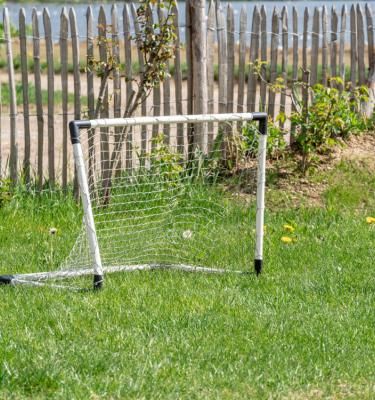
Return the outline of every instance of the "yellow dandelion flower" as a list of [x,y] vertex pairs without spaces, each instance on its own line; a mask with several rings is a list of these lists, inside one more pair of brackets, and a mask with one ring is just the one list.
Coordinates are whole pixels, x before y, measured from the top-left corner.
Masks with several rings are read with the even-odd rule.
[[294,240],[290,237],[286,236],[282,236],[281,239],[282,242],[286,244],[292,243],[293,241]]
[[295,230],[295,229],[292,225],[286,224],[284,224],[283,227],[285,231],[290,232],[294,232]]
[[366,218],[366,222],[369,224],[375,224],[375,218],[373,217],[369,217],[371,216],[367,217]]

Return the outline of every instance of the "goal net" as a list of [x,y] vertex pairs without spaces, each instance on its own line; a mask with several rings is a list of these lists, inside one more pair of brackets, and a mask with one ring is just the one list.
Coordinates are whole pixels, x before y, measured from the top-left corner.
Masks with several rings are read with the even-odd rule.
[[[94,276],[94,288],[101,287],[106,273],[112,272],[157,269],[177,269],[185,271],[211,273],[243,273],[254,271],[259,274],[262,267],[267,115],[263,113],[224,114],[128,118],[124,119],[102,119],[86,121],[71,121],[70,128],[76,173],[83,210],[83,226],[70,254],[59,270],[28,274],[0,276],[2,283],[28,283],[41,284],[48,279],[53,280],[83,276]],[[243,134],[253,120],[259,121],[258,132],[254,133],[253,142],[258,148],[256,152],[244,151]],[[234,188],[239,184],[246,187],[247,196],[240,196]]]

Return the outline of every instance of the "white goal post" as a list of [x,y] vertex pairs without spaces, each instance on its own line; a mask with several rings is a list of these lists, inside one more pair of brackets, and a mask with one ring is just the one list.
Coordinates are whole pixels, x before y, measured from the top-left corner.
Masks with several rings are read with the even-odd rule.
[[[65,264],[57,271],[24,274],[0,275],[0,284],[20,284],[29,283],[37,285],[48,279],[56,280],[70,277],[93,275],[94,289],[102,288],[105,274],[111,272],[162,269],[216,273],[233,272],[248,273],[248,243],[242,243],[238,251],[245,255],[242,268],[237,269],[236,260],[228,262],[220,251],[228,241],[234,250],[240,241],[245,242],[255,229],[253,267],[257,275],[261,274],[263,259],[267,131],[267,114],[260,112],[250,113],[242,113],[121,118],[71,121],[69,125],[75,165],[84,217],[84,228]],[[239,216],[243,210],[228,207],[227,199],[222,203],[215,190],[207,190],[208,185],[214,187],[221,174],[220,165],[230,164],[237,155],[235,136],[251,121],[258,121],[256,166],[250,165],[256,172],[254,179],[255,208],[255,227],[251,229],[247,225],[244,233],[239,232],[243,222]],[[228,237],[216,242],[224,233],[229,228]],[[207,264],[208,257],[215,260]],[[230,263],[235,266],[225,268]],[[248,162],[245,168],[250,169]]]

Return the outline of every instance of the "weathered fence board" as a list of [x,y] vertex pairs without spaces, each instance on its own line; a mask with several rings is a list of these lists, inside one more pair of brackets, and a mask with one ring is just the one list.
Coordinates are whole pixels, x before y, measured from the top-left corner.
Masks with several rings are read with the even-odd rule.
[[[271,84],[276,82],[277,74],[277,61],[278,57],[279,35],[279,15],[275,7],[273,12],[272,19],[272,25],[271,48],[271,52],[270,71],[271,75],[270,78]],[[275,118],[275,100],[276,98],[275,91],[270,88],[269,90],[268,103],[268,112],[271,118]]]
[[[86,14],[86,27],[87,37],[86,41],[87,53],[87,58],[86,62],[89,67],[86,69],[87,89],[87,96],[88,116],[91,120],[95,118],[95,103],[94,80],[94,70],[92,66],[94,58],[94,37],[93,18],[93,14],[91,6],[88,6]],[[89,157],[88,173],[89,185],[91,188],[94,183],[94,178],[95,160],[96,156],[95,152],[94,139],[95,132],[93,130],[89,130],[88,133]]]
[[307,53],[308,49],[307,46],[308,30],[309,16],[309,12],[307,7],[305,7],[304,14],[303,30],[303,34],[302,61],[302,79],[303,83],[302,90],[302,98],[305,104],[308,100],[308,86],[309,82],[305,78],[309,76],[307,64]]
[[52,39],[52,34],[50,16],[48,10],[45,8],[43,12],[43,19],[45,35],[46,48],[47,70],[48,83],[47,87],[48,93],[48,115],[47,119],[48,137],[48,171],[49,183],[52,188],[55,184],[55,143],[54,120],[54,59]]
[[358,85],[364,85],[366,81],[365,74],[365,45],[364,22],[363,13],[359,4],[357,4],[357,45],[358,67]]
[[357,24],[356,9],[354,5],[352,5],[350,11],[350,40],[351,44],[350,61],[350,79],[351,85],[353,88],[356,84],[357,78],[357,65],[358,61],[357,40]]
[[18,179],[17,162],[18,164],[17,143],[17,127],[16,123],[17,117],[16,91],[15,82],[15,77],[13,59],[13,55],[11,38],[10,29],[10,22],[9,18],[8,9],[4,7],[3,16],[3,21],[4,33],[6,44],[6,48],[8,68],[8,81],[10,97],[10,155],[9,160],[10,176],[13,184],[16,184]]
[[[207,23],[207,38],[206,36],[207,44],[207,109],[208,113],[214,113],[215,109],[214,89],[215,85],[214,76],[215,50],[216,23],[216,14],[214,2],[215,1],[211,0],[209,5]],[[210,145],[213,141],[213,124],[209,122],[208,127],[208,142]]]
[[[75,11],[72,7],[69,12],[70,27],[71,35],[72,52],[73,64],[74,88],[74,119],[81,119],[81,91],[80,68],[79,38],[77,26],[76,15]],[[79,189],[78,182],[78,178],[75,170],[74,173],[74,193],[76,198],[78,198]]]
[[310,70],[311,68],[310,82],[313,87],[317,82],[317,78],[319,58],[319,46],[320,24],[320,12],[318,8],[319,7],[315,7],[313,17],[312,33],[311,42],[311,57]]
[[[142,126],[141,133],[141,162],[143,163],[144,158],[143,156],[147,151],[147,126]],[[145,68],[144,61],[141,49],[137,45],[137,53],[139,65],[139,77],[140,81],[142,80],[145,72]],[[140,33],[140,28],[139,23],[137,18],[137,14],[135,6],[133,2],[131,6],[131,11],[134,23],[134,28],[135,34],[137,37]],[[147,106],[145,101],[141,105],[141,115],[144,116],[147,114]]]
[[235,29],[234,14],[232,5],[229,2],[227,10],[227,40],[228,62],[228,77],[227,100],[227,112],[233,112],[234,106],[234,90],[235,56]]
[[43,158],[44,136],[44,125],[43,108],[42,101],[41,80],[40,57],[40,43],[39,26],[38,15],[35,7],[32,12],[32,22],[33,44],[34,77],[35,93],[35,99],[37,118],[38,137],[37,150],[38,161],[37,162],[37,180],[38,188],[41,189],[43,184]]
[[[283,7],[281,16],[282,32],[282,76],[285,87],[287,84],[287,79],[288,57],[288,17],[287,8]],[[286,91],[282,90],[280,98],[280,112],[285,114],[286,108]],[[283,129],[284,125],[283,118],[280,122],[280,125]]]
[[68,123],[68,39],[69,21],[67,12],[64,6],[60,15],[60,52],[61,72],[62,104],[62,133],[63,137],[62,160],[62,186],[65,191],[67,189],[68,181],[68,133],[67,129]]
[[322,79],[322,84],[326,87],[328,78],[327,74],[328,62],[328,57],[327,53],[328,49],[328,40],[327,36],[328,28],[327,9],[325,5],[323,6],[322,15]]
[[[245,74],[246,56],[246,41],[247,19],[247,15],[246,8],[242,6],[240,17],[239,45],[238,79],[238,85],[237,112],[243,112],[245,108],[244,101]],[[210,60],[207,61],[210,62]]]
[[[133,86],[132,79],[133,79],[132,66],[131,36],[130,13],[128,4],[124,4],[123,13],[123,20],[124,42],[125,63],[125,67],[124,74],[125,72],[126,94],[126,100],[125,104],[129,104],[132,96],[133,90]],[[132,129],[128,129],[127,136],[125,145],[126,163],[126,169],[131,170],[133,163],[133,159],[132,155],[133,149],[133,136]]]
[[[194,113],[199,114],[207,114],[207,61],[206,56],[207,52],[206,47],[206,32],[205,9],[205,0],[195,0],[190,4],[191,19],[196,22],[192,26],[191,32],[192,48],[192,68],[194,79],[193,93],[194,101]],[[206,151],[208,143],[207,132],[207,128],[206,124],[197,124],[194,130],[194,146],[197,146],[204,151]]]
[[250,52],[250,61],[248,78],[247,97],[247,111],[251,112],[255,111],[256,99],[258,77],[256,74],[255,65],[259,57],[259,47],[260,25],[260,14],[257,6],[255,6],[253,14],[252,27],[251,31]]
[[24,150],[23,169],[24,177],[26,185],[29,185],[31,181],[30,172],[31,163],[30,159],[31,151],[30,126],[29,105],[29,89],[28,72],[27,49],[26,26],[26,18],[25,9],[21,8],[19,15],[19,29],[21,64],[22,86],[23,109],[24,133],[24,144],[25,148]]
[[[227,44],[227,40],[225,24],[225,20],[224,13],[221,6],[217,6],[216,15],[217,13],[217,30],[218,52],[218,62],[219,80],[218,84],[219,88],[219,113],[225,113],[227,109],[227,85],[228,67]],[[215,4],[219,5],[219,1]]]
[[331,33],[330,54],[330,69],[331,77],[336,77],[337,75],[337,60],[338,38],[338,16],[335,8],[333,7],[332,6],[331,13]]
[[[108,129],[104,127],[100,129],[100,141],[101,167],[103,183],[103,187],[106,187],[107,183],[109,179],[110,163],[109,134]],[[107,21],[105,13],[103,6],[101,6],[99,11],[98,20],[98,32],[99,54],[99,59],[104,68],[107,64],[108,60],[108,55],[106,46],[107,44]],[[103,96],[103,100],[100,105],[100,117],[105,118],[109,117],[108,88],[108,84],[106,84]],[[101,85],[105,84],[105,78],[103,75],[101,78]]]
[[[343,82],[345,81],[345,34],[347,22],[347,10],[345,5],[342,6],[341,15],[340,37],[339,59],[339,75]],[[339,88],[342,90],[344,86],[342,83]]]
[[[181,61],[180,37],[179,26],[179,13],[177,3],[172,8],[174,26],[175,26],[176,41],[175,44],[174,72],[175,95],[176,109],[176,114],[179,115],[183,114],[182,80]],[[182,153],[184,150],[184,128],[183,124],[178,124],[177,129],[177,151]]]
[[261,54],[260,58],[262,64],[260,69],[261,77],[260,88],[260,92],[259,109],[264,112],[266,109],[267,83],[266,85],[267,79],[267,68],[266,66],[267,60],[267,14],[264,5],[262,5],[260,10],[261,20],[261,35],[260,39],[261,43],[260,45],[261,49]]

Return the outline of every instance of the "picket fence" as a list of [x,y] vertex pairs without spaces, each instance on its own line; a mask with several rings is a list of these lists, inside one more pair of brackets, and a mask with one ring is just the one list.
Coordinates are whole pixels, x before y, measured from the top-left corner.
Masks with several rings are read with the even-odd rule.
[[[293,106],[288,103],[285,92],[278,95],[269,89],[266,82],[273,82],[281,75],[289,85],[306,76],[302,72],[307,70],[310,84],[329,85],[329,78],[338,76],[354,85],[366,85],[375,90],[374,18],[371,6],[352,5],[341,10],[314,7],[304,9],[303,31],[299,31],[297,10],[293,7],[291,17],[286,7],[273,10],[272,15],[267,15],[265,6],[254,8],[250,25],[246,7],[241,10],[237,22],[231,3],[224,10],[219,1],[210,1],[207,10],[205,0],[185,1],[186,22],[180,26],[178,6],[174,7],[174,22],[177,34],[175,56],[169,65],[171,74],[140,108],[139,114],[168,115],[172,113],[201,113],[266,110],[272,118],[280,111],[291,113]],[[58,38],[52,34],[50,12],[45,8],[42,14],[33,9],[31,32],[26,23],[25,9],[20,8],[18,21],[10,21],[7,8],[3,9],[4,35],[1,39],[0,52],[6,52],[6,66],[0,79],[9,86],[9,99],[0,98],[0,177],[9,177],[14,184],[21,177],[27,183],[34,181],[41,187],[46,180],[51,185],[59,184],[66,188],[72,176],[71,154],[68,138],[68,122],[72,119],[93,118],[95,109],[95,96],[101,80],[93,72],[85,69],[86,58],[97,55],[104,63],[108,55],[104,43],[106,38],[110,39],[113,56],[124,65],[123,71],[115,71],[109,93],[111,101],[106,103],[100,117],[119,117],[135,85],[131,78],[137,78],[143,67],[141,55],[130,38],[139,28],[136,16],[136,3],[126,2],[120,7],[114,3],[110,15],[106,15],[103,6],[95,22],[91,6],[86,11],[86,32],[78,32],[75,8],[62,8]],[[17,105],[16,82],[22,83],[22,101]],[[262,79],[253,73],[257,59],[262,62],[260,69]],[[55,93],[61,89],[61,103],[55,103]],[[68,98],[71,92],[75,98],[72,105]],[[32,84],[36,95],[30,95],[29,89]],[[159,11],[154,17],[163,19],[163,13]],[[272,22],[269,32],[267,21],[270,17]],[[47,92],[47,101],[43,100],[43,90]],[[185,28],[184,43],[180,30]],[[40,34],[41,22],[44,34]]]

